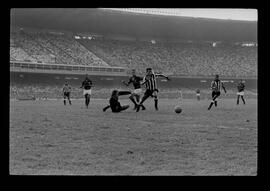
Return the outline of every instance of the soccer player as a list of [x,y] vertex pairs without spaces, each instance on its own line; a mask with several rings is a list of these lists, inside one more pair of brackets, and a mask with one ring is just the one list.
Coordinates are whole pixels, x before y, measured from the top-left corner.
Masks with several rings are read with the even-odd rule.
[[214,81],[211,82],[212,96],[212,100],[208,108],[209,111],[214,103],[216,108],[217,106],[217,100],[216,100],[220,95],[221,94],[220,87],[221,89],[221,86],[226,94],[226,90],[224,84],[220,81],[219,76],[220,75],[216,75]]
[[146,75],[143,79],[143,83],[142,81],[141,85],[145,84],[146,86],[146,90],[142,99],[138,105],[136,111],[137,113],[140,109],[140,108],[145,100],[150,97],[150,96],[154,98],[155,104],[155,109],[158,110],[158,99],[157,95],[158,91],[156,79],[158,77],[163,77],[167,79],[167,80],[171,80],[168,77],[162,74],[155,74],[152,69],[153,68],[147,68],[146,71]]
[[92,82],[89,78],[87,74],[86,75],[85,79],[82,83],[82,86],[79,88],[83,88],[83,94],[85,98],[85,103],[87,109],[88,107],[90,102],[91,90],[92,86]]
[[119,96],[124,95],[128,95],[132,93],[129,91],[123,91],[113,90],[111,96],[110,100],[109,101],[109,105],[103,108],[103,112],[104,112],[109,108],[111,108],[112,112],[117,113],[125,110],[129,108],[129,105],[125,105],[121,106],[120,102],[118,100]]
[[[128,82],[122,81],[127,87],[128,85],[132,83],[134,87],[134,91],[131,94],[129,98],[134,104],[134,110],[136,109],[137,105],[140,101],[140,99],[142,92],[141,84],[140,82],[144,79],[141,77],[136,75],[136,71],[134,68],[132,71],[132,76],[130,77]],[[142,110],[145,110],[145,108],[142,104]],[[134,96],[136,98],[136,102],[134,98]]]
[[68,100],[70,105],[71,105],[70,94],[71,90],[71,86],[69,85],[67,81],[65,81],[65,83],[62,90],[63,90],[64,104],[65,106],[66,104],[66,97]]
[[245,101],[243,95],[244,97],[244,93],[245,85],[242,79],[241,79],[238,84],[237,87],[238,90],[237,95],[237,105],[239,105],[239,100],[240,96],[243,102],[244,105],[245,103]]
[[200,89],[197,89],[196,92],[197,100],[200,101]]

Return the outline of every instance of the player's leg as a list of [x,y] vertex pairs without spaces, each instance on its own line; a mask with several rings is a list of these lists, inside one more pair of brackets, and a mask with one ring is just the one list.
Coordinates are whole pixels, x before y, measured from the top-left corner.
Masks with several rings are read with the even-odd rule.
[[137,104],[134,98],[136,96],[134,95],[136,94],[132,93],[129,98],[133,103],[134,105],[134,111],[137,107]]
[[71,104],[70,95],[70,91],[67,96],[70,106]]
[[64,101],[64,105],[66,105],[66,93],[64,93],[64,97],[63,95],[64,98],[63,103]]
[[[140,89],[137,89],[134,91],[137,103],[140,103],[141,99],[140,100],[142,92],[142,91],[141,87]],[[142,104],[141,103],[142,110],[145,110],[146,109],[144,105]]]
[[237,105],[239,105],[239,101],[240,95],[238,93],[237,98]]
[[212,91],[212,100],[208,108],[208,110],[210,110],[212,106],[213,105],[215,100],[214,99],[216,95],[216,92]]
[[218,92],[217,92],[215,97],[213,98],[215,106],[216,108],[217,106],[217,100],[216,100],[220,95],[222,93]]
[[243,102],[244,105],[245,103],[244,96],[242,95],[241,94],[241,98]]
[[119,110],[123,111],[129,108],[129,105],[125,105],[120,107],[122,108]]
[[137,108],[136,112],[137,112],[141,109],[140,108],[146,99],[151,95],[151,91],[150,90],[146,90],[142,99],[138,105]]
[[109,107],[110,109],[110,105],[107,106],[103,108],[103,112],[105,112]]
[[158,110],[158,102],[157,91],[154,91],[152,95],[153,95],[155,104],[155,109]]

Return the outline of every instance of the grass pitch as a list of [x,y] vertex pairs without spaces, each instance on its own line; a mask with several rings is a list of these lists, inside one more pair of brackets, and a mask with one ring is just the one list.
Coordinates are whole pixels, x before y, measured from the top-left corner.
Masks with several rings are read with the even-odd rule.
[[[89,109],[84,108],[84,100],[73,100],[73,105],[64,106],[62,100],[34,101],[10,101],[10,174],[37,175],[257,175],[257,99],[247,99],[247,104],[236,106],[236,99],[223,99],[218,102],[218,107],[207,110],[210,100],[189,100],[163,99],[159,100],[159,111],[154,111],[154,100],[150,99],[145,102],[146,111],[136,112],[132,110],[133,106],[128,99],[120,99],[121,104],[130,104],[131,108],[121,113],[112,113],[109,109],[105,113],[101,110],[109,102],[104,100],[96,100],[92,99]],[[176,114],[173,108],[179,104],[183,110],[181,114]]]

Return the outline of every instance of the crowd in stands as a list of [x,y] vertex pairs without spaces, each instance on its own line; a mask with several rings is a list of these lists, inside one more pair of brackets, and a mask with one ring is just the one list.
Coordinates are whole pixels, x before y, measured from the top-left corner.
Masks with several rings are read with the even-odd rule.
[[[62,64],[81,65],[104,66],[108,66],[108,64],[99,58],[88,50],[74,39],[69,37],[65,35],[54,34],[43,32],[13,32],[10,36],[10,47],[12,47],[10,51],[11,58],[22,61],[27,60],[25,54],[32,58],[31,61],[40,61],[46,63],[55,63]],[[15,53],[14,48],[16,51]]]
[[111,66],[124,66],[131,69],[134,68],[140,73],[144,73],[147,66],[153,67],[157,71],[178,75],[203,76],[210,76],[218,73],[219,75],[236,77],[243,76],[257,76],[257,47],[244,47],[233,45],[225,45],[214,47],[210,44],[186,43],[157,43],[153,44],[150,42],[128,41],[111,40],[107,39],[93,40],[88,40],[80,39],[78,41],[104,60]]
[[257,77],[257,47],[245,47],[233,45],[219,45],[214,47],[209,43],[174,43],[158,42],[153,44],[149,41],[129,41],[106,39],[96,39],[92,40],[86,39],[76,39],[66,35],[54,34],[46,32],[22,32],[12,32],[10,35],[10,60],[17,60],[40,61],[46,63],[51,63],[79,65],[102,66],[115,66],[126,67],[130,69],[135,68],[139,74],[145,73],[145,68],[152,67],[155,71],[178,76],[211,76],[215,74],[220,74],[221,76],[240,77]]

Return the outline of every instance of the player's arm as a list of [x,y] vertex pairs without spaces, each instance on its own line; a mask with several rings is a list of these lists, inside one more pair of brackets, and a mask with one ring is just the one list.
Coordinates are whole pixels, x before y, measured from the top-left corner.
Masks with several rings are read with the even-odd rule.
[[143,81],[139,84],[143,85],[147,82],[146,78],[145,76],[142,80]]
[[107,106],[103,108],[103,112],[105,112],[109,107],[110,109],[110,105],[107,105]]
[[130,79],[128,82],[125,82],[123,79],[122,82],[122,83],[127,86],[130,86],[128,85],[132,82],[131,81]]
[[154,74],[158,77],[163,77],[170,81],[169,77],[163,74]]

